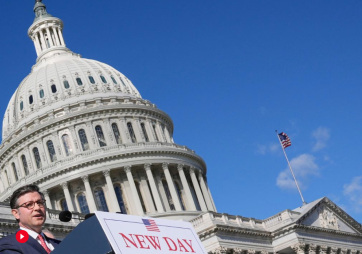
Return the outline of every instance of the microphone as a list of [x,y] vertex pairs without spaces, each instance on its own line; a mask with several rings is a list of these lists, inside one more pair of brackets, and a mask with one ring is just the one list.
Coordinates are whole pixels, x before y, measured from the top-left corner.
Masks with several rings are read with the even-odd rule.
[[94,213],[90,213],[86,214],[84,218],[85,220],[95,215]]
[[69,222],[72,218],[72,213],[69,211],[61,211],[59,214],[59,220],[63,222]]

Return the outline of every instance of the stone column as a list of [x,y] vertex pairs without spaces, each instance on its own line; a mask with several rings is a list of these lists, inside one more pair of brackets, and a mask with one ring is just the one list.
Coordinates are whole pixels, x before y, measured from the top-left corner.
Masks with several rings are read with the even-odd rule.
[[152,201],[154,200],[152,197],[149,186],[147,182],[147,177],[143,174],[139,176],[140,180],[140,187],[142,187],[144,199],[143,197],[145,208],[146,206],[146,211],[150,213],[154,213],[156,212],[155,203]]
[[143,135],[140,125],[140,122],[138,118],[131,121],[134,131],[134,133],[136,137],[136,142],[144,142],[145,140],[143,137],[142,139]]
[[[235,248],[233,251],[233,254],[242,254],[243,253],[243,249],[239,248]],[[268,254],[266,253],[261,253],[264,254]]]
[[49,43],[50,47],[54,46],[52,38],[50,32],[49,27],[46,28],[47,36]]
[[[311,244],[309,245],[308,254],[316,254],[317,252],[317,246],[315,244]],[[335,252],[334,254],[336,254]]]
[[227,248],[222,246],[219,247],[215,249],[210,253],[214,254],[226,254],[227,252]]
[[86,192],[86,196],[89,209],[91,213],[97,211],[97,209],[93,194],[93,193],[90,186],[88,175],[86,175],[81,177],[84,183],[85,188]]
[[170,191],[173,202],[175,206],[176,211],[182,211],[182,209],[178,195],[175,187],[171,176],[169,171],[168,164],[169,163],[163,163],[162,165],[167,183],[168,186]]
[[58,28],[58,32],[61,43],[64,47],[66,46],[63,38],[62,31],[61,32],[60,28]]
[[296,244],[295,244],[292,246],[290,247],[298,254],[305,254],[305,250],[306,246],[304,243],[298,243]]
[[[327,254],[328,252],[328,246],[320,246],[320,249],[319,254]],[[347,251],[345,252],[344,253],[342,249],[340,253],[341,254],[347,254]]]
[[178,168],[179,175],[182,183],[183,188],[185,192],[186,197],[189,210],[193,210],[195,211],[197,210],[194,202],[193,199],[191,192],[190,187],[186,178],[183,167],[185,166],[181,164],[178,164],[177,168]]
[[145,123],[145,127],[147,134],[148,132],[148,137],[150,142],[156,142],[156,140],[154,132],[153,132],[151,124],[149,119],[145,119],[147,120],[143,123]]
[[43,51],[46,50],[47,46],[44,38],[43,32],[41,29],[39,32],[41,44],[42,44],[42,49]]
[[53,27],[52,28],[55,39],[57,47],[58,46],[60,46],[60,44],[59,37],[57,32],[57,28]]
[[70,132],[71,136],[71,139],[74,145],[75,151],[72,152],[72,154],[75,154],[81,151],[80,145],[79,145],[76,131],[74,127],[75,126],[69,126],[68,128]]
[[204,178],[202,172],[199,172],[198,177],[199,177],[199,181],[201,186],[201,188],[204,198],[206,202],[207,207],[209,211],[213,211],[213,205],[211,199],[209,195],[209,192],[204,180]]
[[136,207],[136,212],[138,215],[142,215],[144,214],[142,206],[137,190],[131,170],[131,166],[126,166],[125,169],[128,181],[130,185],[132,195],[132,199]]
[[162,204],[159,192],[158,192],[154,178],[152,172],[151,168],[151,164],[145,164],[144,166],[151,189],[152,194],[156,204],[157,212],[161,213],[165,212],[165,211]]
[[191,167],[190,170],[191,179],[196,193],[197,197],[198,200],[202,211],[207,211],[207,209],[202,193],[198,182],[195,173],[195,168]]
[[[330,249],[330,254],[337,254],[338,252],[338,248],[332,247]],[[356,252],[351,251],[351,254],[356,254]],[[313,253],[309,252],[311,254],[315,254],[316,252]]]
[[45,191],[41,191],[44,195],[44,197],[46,201],[46,208],[51,209],[53,209],[52,206],[49,195],[48,190],[43,190]]
[[110,200],[110,204],[109,209],[110,207],[110,212],[119,212],[121,211],[117,198],[112,181],[110,175],[110,170],[108,169],[103,171],[103,174],[106,180],[109,196]]
[[66,201],[69,211],[73,212],[75,211],[72,200],[70,194],[68,186],[68,183],[66,182],[65,182],[61,183],[61,184],[64,194]]
[[40,54],[42,50],[41,47],[38,35],[36,33],[34,37],[35,42],[35,46],[37,54],[38,55]]

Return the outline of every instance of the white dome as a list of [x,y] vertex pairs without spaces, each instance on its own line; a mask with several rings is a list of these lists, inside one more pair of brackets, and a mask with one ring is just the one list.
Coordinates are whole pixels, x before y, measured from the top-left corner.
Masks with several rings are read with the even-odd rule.
[[93,60],[81,58],[79,55],[67,50],[53,50],[46,55],[39,59],[37,64],[33,66],[31,73],[23,80],[9,102],[3,121],[2,140],[10,136],[12,132],[20,128],[26,123],[47,113],[68,105],[70,106],[75,103],[81,101],[93,100],[98,97],[133,97],[141,98],[140,94],[131,82],[121,73],[109,65]]

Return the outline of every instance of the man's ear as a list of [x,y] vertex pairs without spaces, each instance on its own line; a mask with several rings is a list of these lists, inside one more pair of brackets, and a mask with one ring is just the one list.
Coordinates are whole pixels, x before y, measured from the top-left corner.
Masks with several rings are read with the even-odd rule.
[[11,211],[13,215],[15,218],[16,219],[18,220],[20,216],[19,215],[19,210],[17,209],[12,209]]

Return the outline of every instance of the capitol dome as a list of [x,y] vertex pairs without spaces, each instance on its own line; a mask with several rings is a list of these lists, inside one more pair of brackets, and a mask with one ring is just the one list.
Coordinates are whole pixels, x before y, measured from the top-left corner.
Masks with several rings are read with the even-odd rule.
[[120,72],[107,64],[84,58],[67,48],[62,34],[63,21],[49,14],[41,0],[37,0],[34,8],[35,18],[28,31],[28,36],[32,39],[38,57],[30,73],[21,83],[10,100],[3,119],[2,143],[0,147],[0,201],[8,201],[13,191],[26,184],[37,184],[45,194],[48,209],[65,210],[86,214],[97,210],[182,219],[193,218],[203,212],[216,210],[206,179],[206,165],[202,158],[185,146],[176,144],[173,139],[173,122],[169,115],[157,108],[155,104],[143,99],[131,81]]

